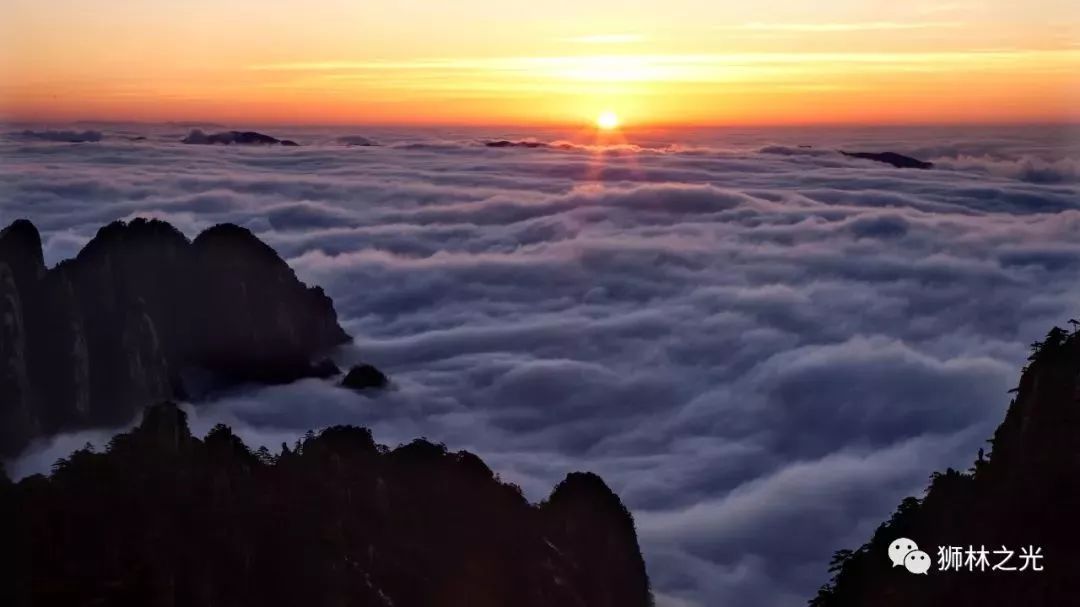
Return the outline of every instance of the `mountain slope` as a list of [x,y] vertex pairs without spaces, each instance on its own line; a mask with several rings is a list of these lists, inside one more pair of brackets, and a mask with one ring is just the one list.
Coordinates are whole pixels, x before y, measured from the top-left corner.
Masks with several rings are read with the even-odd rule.
[[[834,578],[809,603],[815,607],[942,605],[952,606],[1080,605],[1080,447],[1080,335],[1053,328],[1044,341],[1033,344],[1034,351],[1005,418],[994,434],[989,458],[981,451],[972,469],[965,473],[950,469],[934,475],[923,499],[906,498],[891,519],[881,525],[868,543],[854,551],[842,550],[833,559]],[[887,548],[897,538],[910,538],[935,561],[928,575],[913,575],[903,567],[892,567]],[[959,570],[940,570],[939,547],[961,547],[965,558]],[[1041,559],[1022,559],[1023,551],[1038,548]],[[988,565],[978,566],[978,549],[986,548]],[[966,561],[969,546],[977,552],[970,568]]]

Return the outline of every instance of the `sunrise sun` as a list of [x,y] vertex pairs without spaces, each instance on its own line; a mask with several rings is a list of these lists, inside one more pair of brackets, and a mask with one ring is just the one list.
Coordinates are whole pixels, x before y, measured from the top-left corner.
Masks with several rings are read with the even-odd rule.
[[608,111],[604,111],[597,116],[596,121],[597,127],[603,130],[612,130],[617,128],[620,123],[619,117],[614,112]]

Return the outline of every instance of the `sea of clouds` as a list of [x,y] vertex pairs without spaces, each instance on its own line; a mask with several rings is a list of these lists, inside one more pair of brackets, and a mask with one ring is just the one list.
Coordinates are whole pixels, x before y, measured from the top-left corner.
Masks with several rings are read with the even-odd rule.
[[[356,344],[337,353],[340,364],[369,360],[392,376],[395,389],[371,399],[316,380],[233,393],[196,409],[194,431],[228,422],[252,445],[291,442],[309,428],[347,422],[371,427],[379,441],[392,445],[420,436],[481,454],[494,470],[538,501],[570,470],[596,470],[632,509],[660,606],[802,605],[826,579],[831,552],[860,545],[906,495],[919,495],[933,470],[967,467],[1002,417],[1030,342],[1080,312],[1080,134],[1060,127],[655,131],[597,143],[590,133],[497,130],[259,129],[303,144],[296,148],[181,145],[186,126],[115,125],[37,128],[19,125],[0,138],[0,224],[27,216],[42,230],[49,264],[71,256],[106,222],[145,215],[168,220],[189,235],[225,220],[248,226],[286,258],[302,279],[325,287]],[[16,476],[41,470],[87,440],[104,443],[108,430],[46,440],[10,466]],[[937,163],[933,171],[906,170],[842,156],[834,150],[901,152]],[[488,139],[571,142],[553,147],[485,147]]]

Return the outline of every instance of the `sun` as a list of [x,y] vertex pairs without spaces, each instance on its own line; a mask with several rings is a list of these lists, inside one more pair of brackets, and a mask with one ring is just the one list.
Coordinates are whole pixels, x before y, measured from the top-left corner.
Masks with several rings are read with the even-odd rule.
[[606,130],[614,130],[619,126],[620,122],[619,117],[614,112],[608,111],[604,111],[597,116],[596,120],[596,124],[599,129]]

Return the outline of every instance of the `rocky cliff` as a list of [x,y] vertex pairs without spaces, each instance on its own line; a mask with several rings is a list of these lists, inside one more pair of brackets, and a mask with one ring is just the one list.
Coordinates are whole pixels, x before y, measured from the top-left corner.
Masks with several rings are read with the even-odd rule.
[[264,448],[253,452],[225,426],[217,426],[202,440],[190,436],[183,411],[167,403],[146,410],[141,426],[112,440],[104,454],[84,449],[57,463],[51,477],[33,476],[13,485],[0,475],[0,534],[13,540],[0,545],[15,581],[0,588],[0,603],[7,605],[152,605],[463,607],[643,607],[653,602],[631,517],[617,496],[594,474],[573,473],[539,506],[528,503],[516,487],[501,482],[477,456],[420,440],[390,450],[374,442],[368,429],[334,426],[272,454]]
[[[943,605],[954,606],[1080,605],[1080,470],[1080,335],[1054,327],[1045,340],[1034,344],[1029,366],[1025,368],[1005,418],[990,441],[992,449],[988,456],[981,450],[971,470],[934,473],[924,498],[906,498],[893,516],[878,528],[870,542],[857,549],[837,551],[832,564],[833,577],[810,602],[814,607]],[[902,567],[893,567],[888,556],[889,544],[899,538],[911,538],[935,563],[927,575],[914,575]],[[941,561],[940,548],[961,548],[959,569]],[[987,550],[986,563],[980,564],[979,550]],[[1038,548],[1039,558],[1023,558],[1024,551],[1034,554]]]
[[32,223],[18,220],[0,233],[0,456],[16,453],[33,437],[79,427],[120,425],[133,418],[143,406],[164,399],[184,397],[192,388],[241,382],[286,382],[335,370],[312,362],[321,352],[350,340],[338,324],[331,300],[318,288],[306,287],[276,253],[245,229],[230,224],[212,227],[191,241],[166,222],[139,219],[106,225],[76,257],[46,270],[39,235]]

